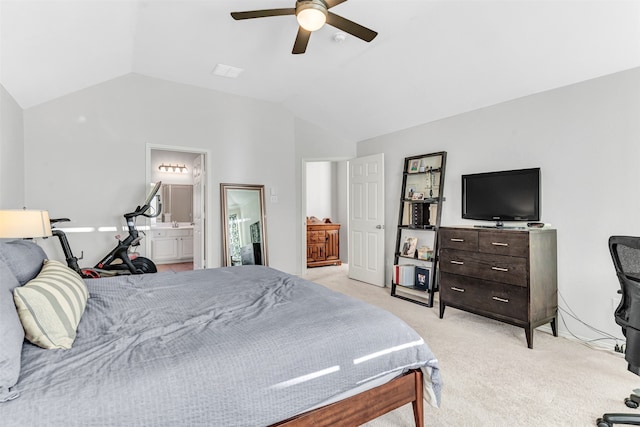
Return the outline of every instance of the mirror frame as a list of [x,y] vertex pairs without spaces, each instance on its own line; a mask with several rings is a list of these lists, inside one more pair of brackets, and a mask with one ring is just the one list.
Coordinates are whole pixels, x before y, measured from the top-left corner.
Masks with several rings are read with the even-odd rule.
[[264,197],[264,185],[220,183],[221,204],[222,226],[224,266],[232,266],[228,232],[229,228],[228,213],[228,209],[227,205],[228,197],[227,192],[230,190],[253,190],[258,192],[260,213],[260,228],[262,244],[262,265],[268,266],[268,258],[266,224],[265,204]]

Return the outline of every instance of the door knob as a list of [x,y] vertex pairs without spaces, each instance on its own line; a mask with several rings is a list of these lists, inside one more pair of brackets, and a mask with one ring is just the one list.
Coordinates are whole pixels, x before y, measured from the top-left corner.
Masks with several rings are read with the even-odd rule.
[[385,227],[382,225],[378,225],[377,224],[376,229],[382,229]]

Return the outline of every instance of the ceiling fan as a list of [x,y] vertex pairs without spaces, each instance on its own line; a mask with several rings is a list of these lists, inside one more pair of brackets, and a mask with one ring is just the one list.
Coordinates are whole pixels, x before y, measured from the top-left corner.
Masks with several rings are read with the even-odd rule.
[[299,28],[292,52],[294,54],[301,54],[305,52],[308,44],[311,33],[321,28],[325,23],[350,34],[363,40],[369,42],[375,38],[378,33],[374,31],[333,13],[327,10],[348,0],[297,0],[294,8],[288,8],[272,9],[238,12],[232,12],[231,15],[234,19],[238,20],[258,18],[287,15],[295,15],[299,24]]

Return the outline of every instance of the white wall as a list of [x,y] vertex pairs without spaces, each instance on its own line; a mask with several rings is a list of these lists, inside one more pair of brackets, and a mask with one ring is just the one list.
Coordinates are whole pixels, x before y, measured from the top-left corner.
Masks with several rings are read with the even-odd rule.
[[[385,153],[387,211],[386,216],[387,266],[392,265],[395,237],[395,222],[400,189],[403,157],[444,150],[448,152],[442,223],[446,225],[464,224],[461,218],[461,175],[466,173],[534,167],[542,168],[542,219],[558,229],[559,301],[561,308],[573,311],[579,318],[592,326],[620,337],[620,329],[613,321],[612,299],[616,300],[619,287],[607,247],[608,236],[617,234],[640,235],[640,68],[631,70],[519,99],[358,143],[358,156],[381,152]],[[564,314],[569,329],[578,336],[596,338],[601,336]],[[560,331],[567,332],[563,322],[559,322]]]
[[317,162],[306,162],[306,181],[307,185],[306,188],[307,193],[306,216],[314,216],[320,219],[329,218],[335,221],[335,217],[332,218],[333,213],[334,183],[334,178],[332,162],[324,161]]
[[[271,203],[268,199],[266,208],[270,266],[295,273],[297,265],[291,249],[299,245],[292,232],[301,208],[297,205],[294,118],[292,114],[273,104],[133,74],[129,74],[24,111],[25,135],[25,188],[27,204],[48,209],[52,217],[63,216],[73,219],[72,225],[93,227],[123,225],[122,215],[141,203],[147,193],[145,156],[147,143],[169,146],[200,148],[211,151],[210,187],[211,225],[208,233],[213,243],[212,252],[208,258],[209,266],[220,266],[222,261],[219,182],[261,184],[278,189],[278,203]],[[84,250],[85,258],[80,265],[92,265],[114,245],[113,232],[70,234],[71,246],[77,254]],[[57,258],[62,254],[53,243],[44,249],[50,254],[57,250]]]
[[[0,209],[13,209],[25,207],[24,192],[24,149],[23,116],[22,110],[9,93],[0,84],[0,202]],[[42,206],[26,206],[33,209],[41,209]]]

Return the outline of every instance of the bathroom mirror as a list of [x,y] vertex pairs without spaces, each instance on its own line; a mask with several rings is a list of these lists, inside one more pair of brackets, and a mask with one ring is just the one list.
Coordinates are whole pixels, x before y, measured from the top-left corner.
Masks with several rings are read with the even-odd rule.
[[162,222],[179,222],[191,223],[193,220],[193,185],[162,184],[162,197],[163,209]]
[[223,230],[224,266],[247,265],[268,265],[267,252],[267,241],[265,219],[264,186],[260,185],[228,184],[220,184]]

